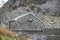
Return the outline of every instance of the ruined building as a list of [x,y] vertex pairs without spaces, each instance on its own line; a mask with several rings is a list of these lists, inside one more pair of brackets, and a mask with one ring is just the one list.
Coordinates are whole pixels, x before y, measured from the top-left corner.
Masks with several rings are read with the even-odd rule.
[[9,29],[13,30],[24,31],[22,30],[27,31],[39,31],[40,33],[40,31],[44,33],[49,34],[60,35],[60,31],[59,33],[60,27],[60,2],[59,4],[60,0],[8,0],[8,2],[2,7],[0,11],[1,11],[0,14],[1,14],[0,19],[0,25],[2,25]]

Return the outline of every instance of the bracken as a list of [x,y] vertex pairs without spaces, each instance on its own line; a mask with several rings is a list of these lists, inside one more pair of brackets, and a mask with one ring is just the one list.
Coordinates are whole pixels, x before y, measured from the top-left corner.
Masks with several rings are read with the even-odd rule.
[[17,37],[16,36],[16,32],[12,32],[12,31],[1,26],[0,27],[0,34],[8,35],[9,36],[13,38]]

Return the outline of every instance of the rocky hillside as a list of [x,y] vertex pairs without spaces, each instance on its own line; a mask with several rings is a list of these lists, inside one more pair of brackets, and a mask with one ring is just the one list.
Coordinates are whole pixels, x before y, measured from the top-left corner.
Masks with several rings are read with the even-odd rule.
[[0,13],[10,12],[10,11],[14,10],[19,7],[26,7],[27,5],[31,5],[32,3],[35,4],[40,4],[38,5],[45,3],[46,3],[47,0],[8,0],[8,2],[0,9]]
[[19,7],[27,7],[27,6],[33,10],[31,11],[38,12],[36,13],[40,12],[45,15],[56,16],[60,16],[60,0],[8,0],[8,2],[1,8],[0,9],[0,14],[3,13],[3,14],[7,12],[9,12],[18,8]]

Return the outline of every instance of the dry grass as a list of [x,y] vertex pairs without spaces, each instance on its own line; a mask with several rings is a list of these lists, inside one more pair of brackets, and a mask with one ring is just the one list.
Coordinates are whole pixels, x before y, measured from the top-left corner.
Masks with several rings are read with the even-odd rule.
[[16,38],[16,32],[13,32],[8,29],[4,28],[5,27],[0,26],[0,34],[8,35],[9,36],[14,38],[15,36]]
[[51,16],[45,16],[43,17],[45,22],[49,23],[56,22],[60,22],[60,18],[56,18]]

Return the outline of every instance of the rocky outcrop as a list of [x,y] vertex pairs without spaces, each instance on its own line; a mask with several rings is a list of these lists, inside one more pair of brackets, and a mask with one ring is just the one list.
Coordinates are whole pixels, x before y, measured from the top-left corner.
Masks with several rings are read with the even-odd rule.
[[0,10],[1,10],[0,13],[10,12],[10,11],[14,10],[19,7],[27,7],[25,6],[29,5],[33,3],[36,4],[41,4],[46,3],[46,0],[8,0],[8,1]]
[[27,7],[27,6],[31,8],[33,11],[39,13],[37,12],[41,12],[45,15],[56,16],[60,16],[60,10],[59,12],[60,8],[60,1],[58,0],[8,0],[8,1],[0,10],[0,15],[2,13],[9,12],[18,8],[19,7]]

